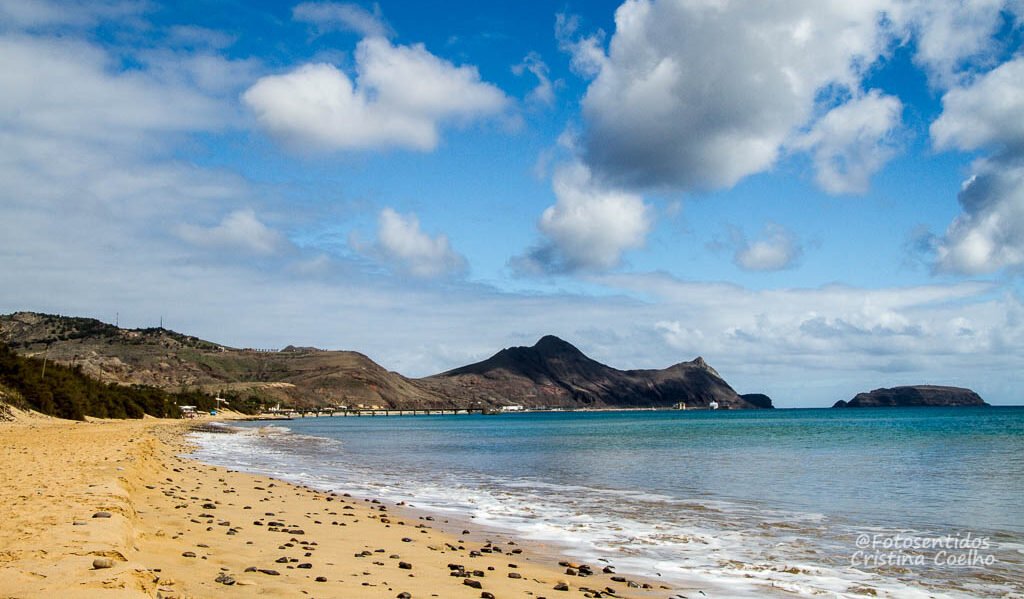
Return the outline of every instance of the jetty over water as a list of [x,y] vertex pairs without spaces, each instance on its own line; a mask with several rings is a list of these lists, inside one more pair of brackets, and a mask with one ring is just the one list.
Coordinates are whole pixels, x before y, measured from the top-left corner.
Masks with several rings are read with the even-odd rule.
[[474,408],[452,408],[418,409],[364,408],[340,408],[292,409],[282,408],[269,410],[260,414],[258,418],[275,419],[287,419],[317,417],[357,417],[433,415],[454,415],[487,414],[492,412],[486,408],[476,407]]

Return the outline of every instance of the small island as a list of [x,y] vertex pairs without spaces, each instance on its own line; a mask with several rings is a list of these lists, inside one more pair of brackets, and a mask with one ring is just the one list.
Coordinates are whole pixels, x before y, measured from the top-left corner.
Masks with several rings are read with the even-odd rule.
[[915,386],[903,386],[891,388],[879,388],[866,393],[860,393],[848,401],[841,400],[834,403],[833,408],[886,407],[960,407],[985,406],[989,405],[975,392],[969,389],[956,387],[928,385],[919,385]]

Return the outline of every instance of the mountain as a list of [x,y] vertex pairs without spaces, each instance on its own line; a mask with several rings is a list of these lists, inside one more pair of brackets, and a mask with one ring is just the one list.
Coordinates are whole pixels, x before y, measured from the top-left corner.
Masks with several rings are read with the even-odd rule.
[[708,407],[711,402],[716,402],[724,409],[771,407],[771,402],[748,401],[734,391],[702,358],[680,363],[662,370],[619,370],[600,363],[588,357],[572,345],[554,336],[544,336],[533,347],[514,347],[501,350],[489,359],[419,380],[427,387],[465,404],[480,403],[486,405],[515,404],[531,407],[669,407],[681,401],[689,407]]
[[832,407],[837,408],[878,407],[948,407],[971,406],[989,406],[979,395],[970,389],[944,386],[924,385],[876,389],[866,393],[860,393],[848,401],[838,400]]
[[501,350],[488,360],[422,379],[412,379],[388,370],[361,353],[290,346],[278,351],[233,348],[161,328],[124,329],[93,319],[22,312],[0,316],[0,339],[21,355],[43,357],[54,362],[77,367],[82,373],[104,382],[149,385],[170,391],[197,390],[298,408],[337,405],[397,408],[488,407],[517,404],[530,407],[668,407],[683,401],[689,407],[706,407],[714,400],[723,408],[772,407],[767,396],[741,397],[701,358],[664,369],[620,371],[590,359],[571,344],[550,335],[530,347],[517,347]]
[[232,348],[161,328],[123,329],[92,319],[21,312],[0,317],[0,339],[23,355],[45,357],[50,360],[79,367],[83,373],[105,382],[149,385],[173,391],[187,388],[258,399],[269,405],[277,403],[298,408],[331,405],[398,407],[453,407],[453,403],[424,389],[414,381],[385,369],[363,354],[349,351],[323,351],[310,348],[287,347],[282,352]]

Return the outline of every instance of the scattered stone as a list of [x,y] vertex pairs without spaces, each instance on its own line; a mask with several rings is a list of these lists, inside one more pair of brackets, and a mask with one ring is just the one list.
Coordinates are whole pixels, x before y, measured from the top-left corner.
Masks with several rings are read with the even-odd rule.
[[217,582],[223,584],[227,586],[231,586],[236,584],[235,578],[227,574],[222,573],[214,580]]
[[509,572],[508,574],[508,578],[513,579],[521,579],[522,577],[521,573],[515,572]]
[[301,563],[296,566],[296,567],[300,569],[310,569],[313,567],[311,563]]
[[569,589],[569,585],[565,582],[558,582],[553,588],[557,591],[568,591]]
[[91,518],[111,518],[112,516],[113,515],[109,512],[105,511],[100,511],[93,514]]
[[486,591],[482,591],[480,595],[481,599],[495,599],[495,596],[491,593]]
[[278,576],[281,574],[277,571],[272,569],[258,569],[257,571],[267,575],[274,576]]
[[411,570],[412,568],[412,564],[407,562],[401,561],[398,566],[400,569]]
[[322,582],[320,583],[327,582],[327,578],[323,576],[319,576],[314,580],[317,582]]
[[402,592],[397,595],[397,599],[411,599],[412,595],[408,592]]
[[463,585],[473,588],[478,589],[482,589],[482,584],[478,581],[468,578],[463,581]]
[[113,567],[113,560],[109,558],[95,558],[92,563],[93,569],[105,569]]
[[208,510],[212,510],[217,509],[217,506],[213,503],[206,503],[201,506],[204,509]]
[[196,557],[196,553],[192,551],[186,551],[181,554],[183,557],[190,558],[194,558]]

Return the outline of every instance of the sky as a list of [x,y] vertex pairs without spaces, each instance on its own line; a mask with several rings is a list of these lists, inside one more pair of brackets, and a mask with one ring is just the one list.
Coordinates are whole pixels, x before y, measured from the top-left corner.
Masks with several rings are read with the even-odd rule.
[[500,349],[557,334],[597,360],[619,368],[661,368],[702,355],[739,393],[767,392],[781,408],[826,406],[872,388],[909,384],[970,386],[992,404],[1024,404],[1019,383],[1024,367],[1024,3],[1019,0],[796,0],[769,2],[722,0],[340,2],[0,0],[0,313],[23,310],[91,317],[133,328],[159,325],[235,347],[279,348],[289,344],[358,351],[407,376],[425,376],[488,357]]

